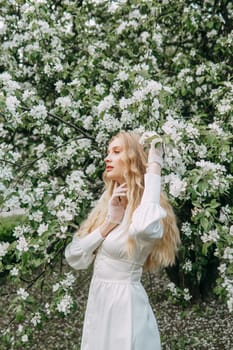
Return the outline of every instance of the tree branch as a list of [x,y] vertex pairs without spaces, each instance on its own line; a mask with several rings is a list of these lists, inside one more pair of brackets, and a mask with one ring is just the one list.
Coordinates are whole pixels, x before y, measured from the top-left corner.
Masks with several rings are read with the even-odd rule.
[[[81,128],[70,122],[64,120],[60,117],[51,113],[52,112],[47,112],[47,115],[52,118],[57,120],[66,125],[74,129],[80,133],[87,138],[93,140],[95,143],[95,138],[91,136],[91,135],[87,133],[85,129]],[[23,107],[21,106],[20,108],[25,111],[30,111],[30,109],[25,107]]]

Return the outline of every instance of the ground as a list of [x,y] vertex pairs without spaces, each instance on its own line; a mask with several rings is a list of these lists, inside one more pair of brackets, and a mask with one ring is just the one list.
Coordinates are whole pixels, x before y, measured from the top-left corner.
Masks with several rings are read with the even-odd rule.
[[[179,305],[174,305],[168,300],[166,291],[165,291],[168,280],[165,274],[155,275],[144,274],[143,283],[149,296],[152,307],[155,313],[160,330],[163,350],[233,350],[233,314],[229,313],[225,305],[214,299],[212,299],[207,302],[194,305],[184,309]],[[34,335],[35,337],[34,344],[29,347],[25,345],[25,349],[36,350],[79,350],[85,306],[87,299],[88,289],[91,273],[84,272],[77,272],[77,282],[75,288],[78,305],[77,311],[68,317],[63,319],[56,317],[50,320],[42,330],[35,330]],[[6,323],[6,315],[1,312],[4,322],[2,318],[1,324]],[[1,308],[3,308],[5,298],[1,298]],[[11,350],[3,348],[0,345],[0,350]],[[12,350],[18,349],[22,348],[13,347]]]

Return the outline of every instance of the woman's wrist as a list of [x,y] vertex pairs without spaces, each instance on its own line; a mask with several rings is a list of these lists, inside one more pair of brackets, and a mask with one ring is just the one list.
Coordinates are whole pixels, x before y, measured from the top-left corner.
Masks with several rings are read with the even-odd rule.
[[103,238],[106,238],[107,236],[118,224],[114,223],[111,222],[106,219],[102,225],[100,227],[100,233]]
[[147,164],[147,171],[145,172],[149,173],[153,173],[159,175],[161,175],[161,165],[159,163],[155,162],[151,162]]

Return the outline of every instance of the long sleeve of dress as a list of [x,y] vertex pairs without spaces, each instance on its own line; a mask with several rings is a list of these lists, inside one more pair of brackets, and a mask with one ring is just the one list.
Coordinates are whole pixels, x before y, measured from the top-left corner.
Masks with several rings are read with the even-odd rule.
[[98,246],[102,243],[104,239],[100,233],[99,228],[97,228],[91,233],[83,237],[74,237],[72,241],[68,244],[65,250],[65,256],[67,261],[70,266],[77,270],[86,268],[91,264],[95,257],[94,252]]
[[129,228],[129,235],[132,237],[144,239],[150,239],[161,238],[163,234],[163,227],[160,220],[166,216],[166,212],[160,205],[160,196],[161,178],[159,175],[151,173],[145,173],[145,186],[143,195],[141,201],[140,205],[135,210],[132,218],[132,222]]

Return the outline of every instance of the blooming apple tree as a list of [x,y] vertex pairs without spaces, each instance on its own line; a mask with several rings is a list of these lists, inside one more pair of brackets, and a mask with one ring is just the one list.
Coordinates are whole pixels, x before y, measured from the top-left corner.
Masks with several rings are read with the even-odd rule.
[[0,242],[0,271],[7,276],[6,287],[12,286],[8,295],[10,319],[3,333],[3,342],[27,346],[33,338],[33,327],[38,327],[56,312],[66,317],[75,307],[75,297],[72,291],[76,280],[74,274],[64,269],[64,248],[102,191],[101,175],[104,168],[103,160],[109,138],[121,129],[141,132],[154,130],[166,138],[166,154],[163,172],[163,186],[175,208],[181,233],[182,244],[175,267],[167,271],[171,281],[168,287],[173,294],[187,300],[198,300],[214,289],[226,302],[231,312],[233,307],[232,148],[232,113],[233,85],[232,81],[233,7],[231,1],[217,1],[194,2],[186,0],[141,1],[67,0],[63,1],[39,0],[9,1],[4,5],[0,19],[0,137],[0,201],[2,210],[23,209],[25,220],[14,228],[13,236]]

